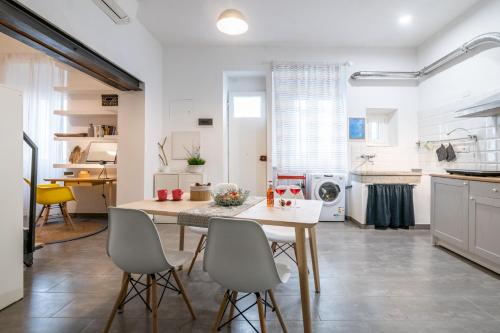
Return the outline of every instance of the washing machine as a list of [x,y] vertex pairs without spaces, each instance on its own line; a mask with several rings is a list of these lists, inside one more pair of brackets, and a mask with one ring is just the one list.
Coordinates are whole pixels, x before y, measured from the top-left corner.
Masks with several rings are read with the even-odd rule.
[[307,178],[308,188],[307,193],[308,198],[314,200],[319,200],[323,201],[323,205],[320,217],[320,221],[345,221],[345,196],[346,176],[339,174],[309,174]]

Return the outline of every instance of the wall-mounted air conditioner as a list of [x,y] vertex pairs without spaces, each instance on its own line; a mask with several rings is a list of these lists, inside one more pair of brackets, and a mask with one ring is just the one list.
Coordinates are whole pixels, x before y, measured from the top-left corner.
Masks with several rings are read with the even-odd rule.
[[126,24],[130,22],[130,18],[120,6],[113,0],[93,0],[94,3],[109,17],[117,24]]

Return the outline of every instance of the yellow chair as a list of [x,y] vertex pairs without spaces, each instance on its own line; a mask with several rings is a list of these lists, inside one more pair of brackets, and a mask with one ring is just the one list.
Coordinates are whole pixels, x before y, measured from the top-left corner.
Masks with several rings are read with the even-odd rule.
[[[57,184],[41,184],[37,185],[36,200],[37,204],[43,205],[42,211],[41,211],[37,221],[37,226],[41,228],[47,223],[49,216],[51,205],[59,205],[64,220],[74,231],[75,226],[67,210],[67,202],[76,200],[70,187],[64,186],[60,186]],[[31,182],[24,177],[24,181],[31,187]],[[38,223],[41,220],[40,226]]]

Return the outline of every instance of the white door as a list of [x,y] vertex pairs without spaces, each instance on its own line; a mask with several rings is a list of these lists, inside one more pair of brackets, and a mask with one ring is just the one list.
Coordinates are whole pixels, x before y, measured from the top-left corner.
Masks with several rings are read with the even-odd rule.
[[3,157],[2,170],[2,191],[0,191],[0,209],[1,213],[0,234],[0,265],[2,269],[0,287],[0,310],[23,297],[23,197],[22,193],[23,185],[22,175],[23,165],[23,121],[22,96],[20,92],[0,86],[0,95],[2,120],[0,124],[0,140],[2,144],[1,153]]
[[229,182],[236,183],[241,187],[250,191],[252,195],[264,195],[266,190],[266,167],[267,153],[265,92],[234,92],[229,94],[228,141],[228,160]]

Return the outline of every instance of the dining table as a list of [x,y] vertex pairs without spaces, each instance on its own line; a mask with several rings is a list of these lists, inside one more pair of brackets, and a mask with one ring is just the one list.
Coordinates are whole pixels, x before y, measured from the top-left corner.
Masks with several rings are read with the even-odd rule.
[[[302,310],[304,332],[312,332],[312,327],[309,282],[309,272],[307,262],[307,233],[308,237],[314,283],[316,293],[320,293],[320,279],[318,261],[316,228],[320,215],[323,202],[316,200],[296,200],[296,207],[268,207],[265,198],[263,198],[231,218],[253,220],[263,225],[270,225],[295,228],[295,242]],[[202,208],[214,204],[210,201],[192,201],[187,192],[180,201],[159,201],[153,198],[120,205],[117,207],[141,210],[149,214],[154,215],[177,217],[187,211]],[[179,250],[184,250],[185,225],[179,225]]]

